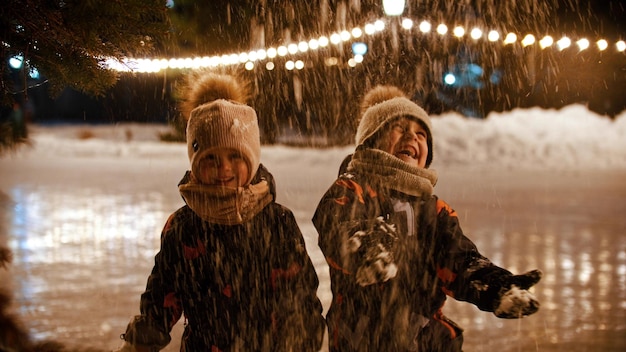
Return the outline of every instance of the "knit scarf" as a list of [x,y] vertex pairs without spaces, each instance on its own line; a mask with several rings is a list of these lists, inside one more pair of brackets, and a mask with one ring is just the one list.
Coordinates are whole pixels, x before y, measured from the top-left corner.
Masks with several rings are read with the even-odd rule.
[[406,194],[419,197],[432,195],[434,187],[437,181],[437,175],[436,171],[418,167],[411,166],[400,159],[386,152],[375,149],[364,148],[356,150],[348,167],[348,171],[352,171],[358,174],[366,174],[368,178],[393,190]]
[[190,182],[179,185],[179,190],[187,205],[199,216],[206,221],[219,224],[228,225],[232,225],[241,224],[249,220],[259,213],[266,205],[272,202],[273,198],[269,190],[269,186],[265,180],[255,184],[237,188],[229,187],[204,185],[199,183],[192,178]]

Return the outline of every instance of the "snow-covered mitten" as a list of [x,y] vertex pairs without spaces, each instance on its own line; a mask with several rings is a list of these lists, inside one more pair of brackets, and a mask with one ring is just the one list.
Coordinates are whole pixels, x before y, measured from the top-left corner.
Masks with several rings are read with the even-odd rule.
[[395,263],[392,248],[393,244],[397,238],[395,226],[384,221],[383,217],[379,217],[365,230],[360,230],[355,232],[348,240],[348,251],[356,256],[357,267],[356,276],[357,283],[362,286],[370,285],[375,283],[384,282],[396,276],[397,272],[397,267]]
[[511,319],[520,318],[535,313],[539,308],[540,304],[534,295],[527,290],[536,284],[542,278],[542,272],[539,270],[534,270],[520,275],[514,275],[504,278],[498,294],[498,298],[495,303],[494,313],[497,317]]

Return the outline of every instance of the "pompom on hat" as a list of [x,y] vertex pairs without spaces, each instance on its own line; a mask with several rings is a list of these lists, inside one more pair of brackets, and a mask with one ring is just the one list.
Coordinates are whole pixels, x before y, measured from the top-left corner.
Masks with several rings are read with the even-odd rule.
[[234,99],[244,100],[245,95],[242,88],[232,76],[216,74],[206,74],[194,83],[187,100],[188,104],[196,107],[191,110],[187,124],[186,135],[188,154],[191,165],[191,172],[199,180],[198,165],[202,158],[216,148],[227,148],[236,150],[241,154],[248,164],[249,173],[246,184],[250,182],[256,173],[260,163],[260,136],[257,115],[254,109],[240,101]]
[[355,140],[357,147],[366,143],[366,141],[374,136],[388,123],[398,118],[405,117],[410,117],[423,124],[427,131],[428,155],[426,161],[426,169],[431,164],[433,157],[433,145],[432,126],[430,118],[426,112],[414,102],[407,98],[399,88],[392,86],[384,86],[380,85],[375,87],[367,93],[363,99],[361,106],[362,116],[357,129]]

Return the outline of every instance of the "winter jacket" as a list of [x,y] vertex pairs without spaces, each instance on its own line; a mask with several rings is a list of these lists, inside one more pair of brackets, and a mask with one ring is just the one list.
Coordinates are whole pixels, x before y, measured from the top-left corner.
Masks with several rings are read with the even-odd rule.
[[[348,172],[341,175],[325,194],[318,205],[313,222],[319,234],[319,245],[329,265],[333,300],[326,318],[329,331],[330,351],[433,351],[446,350],[437,346],[438,342],[423,336],[437,322],[439,327],[449,331],[448,338],[453,339],[463,331],[442,315],[441,310],[447,295],[477,305],[481,310],[493,311],[500,287],[498,283],[502,278],[510,277],[511,273],[493,264],[478,252],[477,248],[462,232],[456,213],[442,200],[433,195],[418,197],[405,195],[389,189],[386,185],[374,183],[372,179]],[[392,278],[369,285],[360,285],[355,277],[362,263],[359,258],[373,249],[379,253],[388,251],[384,258],[392,258],[398,272]],[[392,229],[394,234],[381,241],[372,240],[382,222],[383,228]],[[350,249],[358,235],[363,252],[353,253]]]
[[[128,327],[124,340],[161,349],[169,342],[171,329],[184,314],[185,324],[180,351],[316,351],[320,349],[324,330],[321,304],[316,295],[318,279],[305,247],[304,241],[292,212],[273,201],[248,222],[232,226],[209,223],[197,216],[188,206],[184,206],[170,216],[162,232],[161,246],[140,304],[141,314]],[[261,166],[255,178],[262,177],[270,181],[271,191],[275,196],[273,179],[267,170]]]

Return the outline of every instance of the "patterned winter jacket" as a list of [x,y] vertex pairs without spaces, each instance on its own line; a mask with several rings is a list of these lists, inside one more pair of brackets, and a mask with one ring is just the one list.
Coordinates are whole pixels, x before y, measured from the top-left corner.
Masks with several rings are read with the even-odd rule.
[[[458,300],[469,301],[485,311],[493,311],[499,287],[497,281],[512,274],[493,264],[478,252],[477,247],[462,233],[456,213],[443,201],[434,196],[419,198],[397,193],[364,177],[345,173],[338,178],[321,199],[312,221],[319,233],[319,245],[329,265],[333,300],[326,318],[329,331],[329,342],[332,351],[417,351],[419,330],[432,319],[442,319],[440,310],[448,294]],[[364,286],[358,285],[355,275],[359,265],[358,255],[348,250],[350,237],[360,231],[363,244],[367,244],[367,234],[381,221],[395,226],[395,241],[369,244],[369,250],[383,248],[389,250],[397,267],[397,275],[387,281]]]
[[[318,280],[296,220],[290,210],[273,202],[245,224],[231,226],[208,223],[199,218],[188,206],[184,206],[170,216],[162,232],[160,252],[155,256],[155,263],[140,304],[141,313],[128,327],[125,340],[159,349],[170,343],[170,330],[183,314],[186,321],[180,351],[318,351],[321,346],[325,326],[321,304],[316,295]],[[271,193],[275,195],[272,177],[262,165],[256,176],[266,178],[271,186]]]

